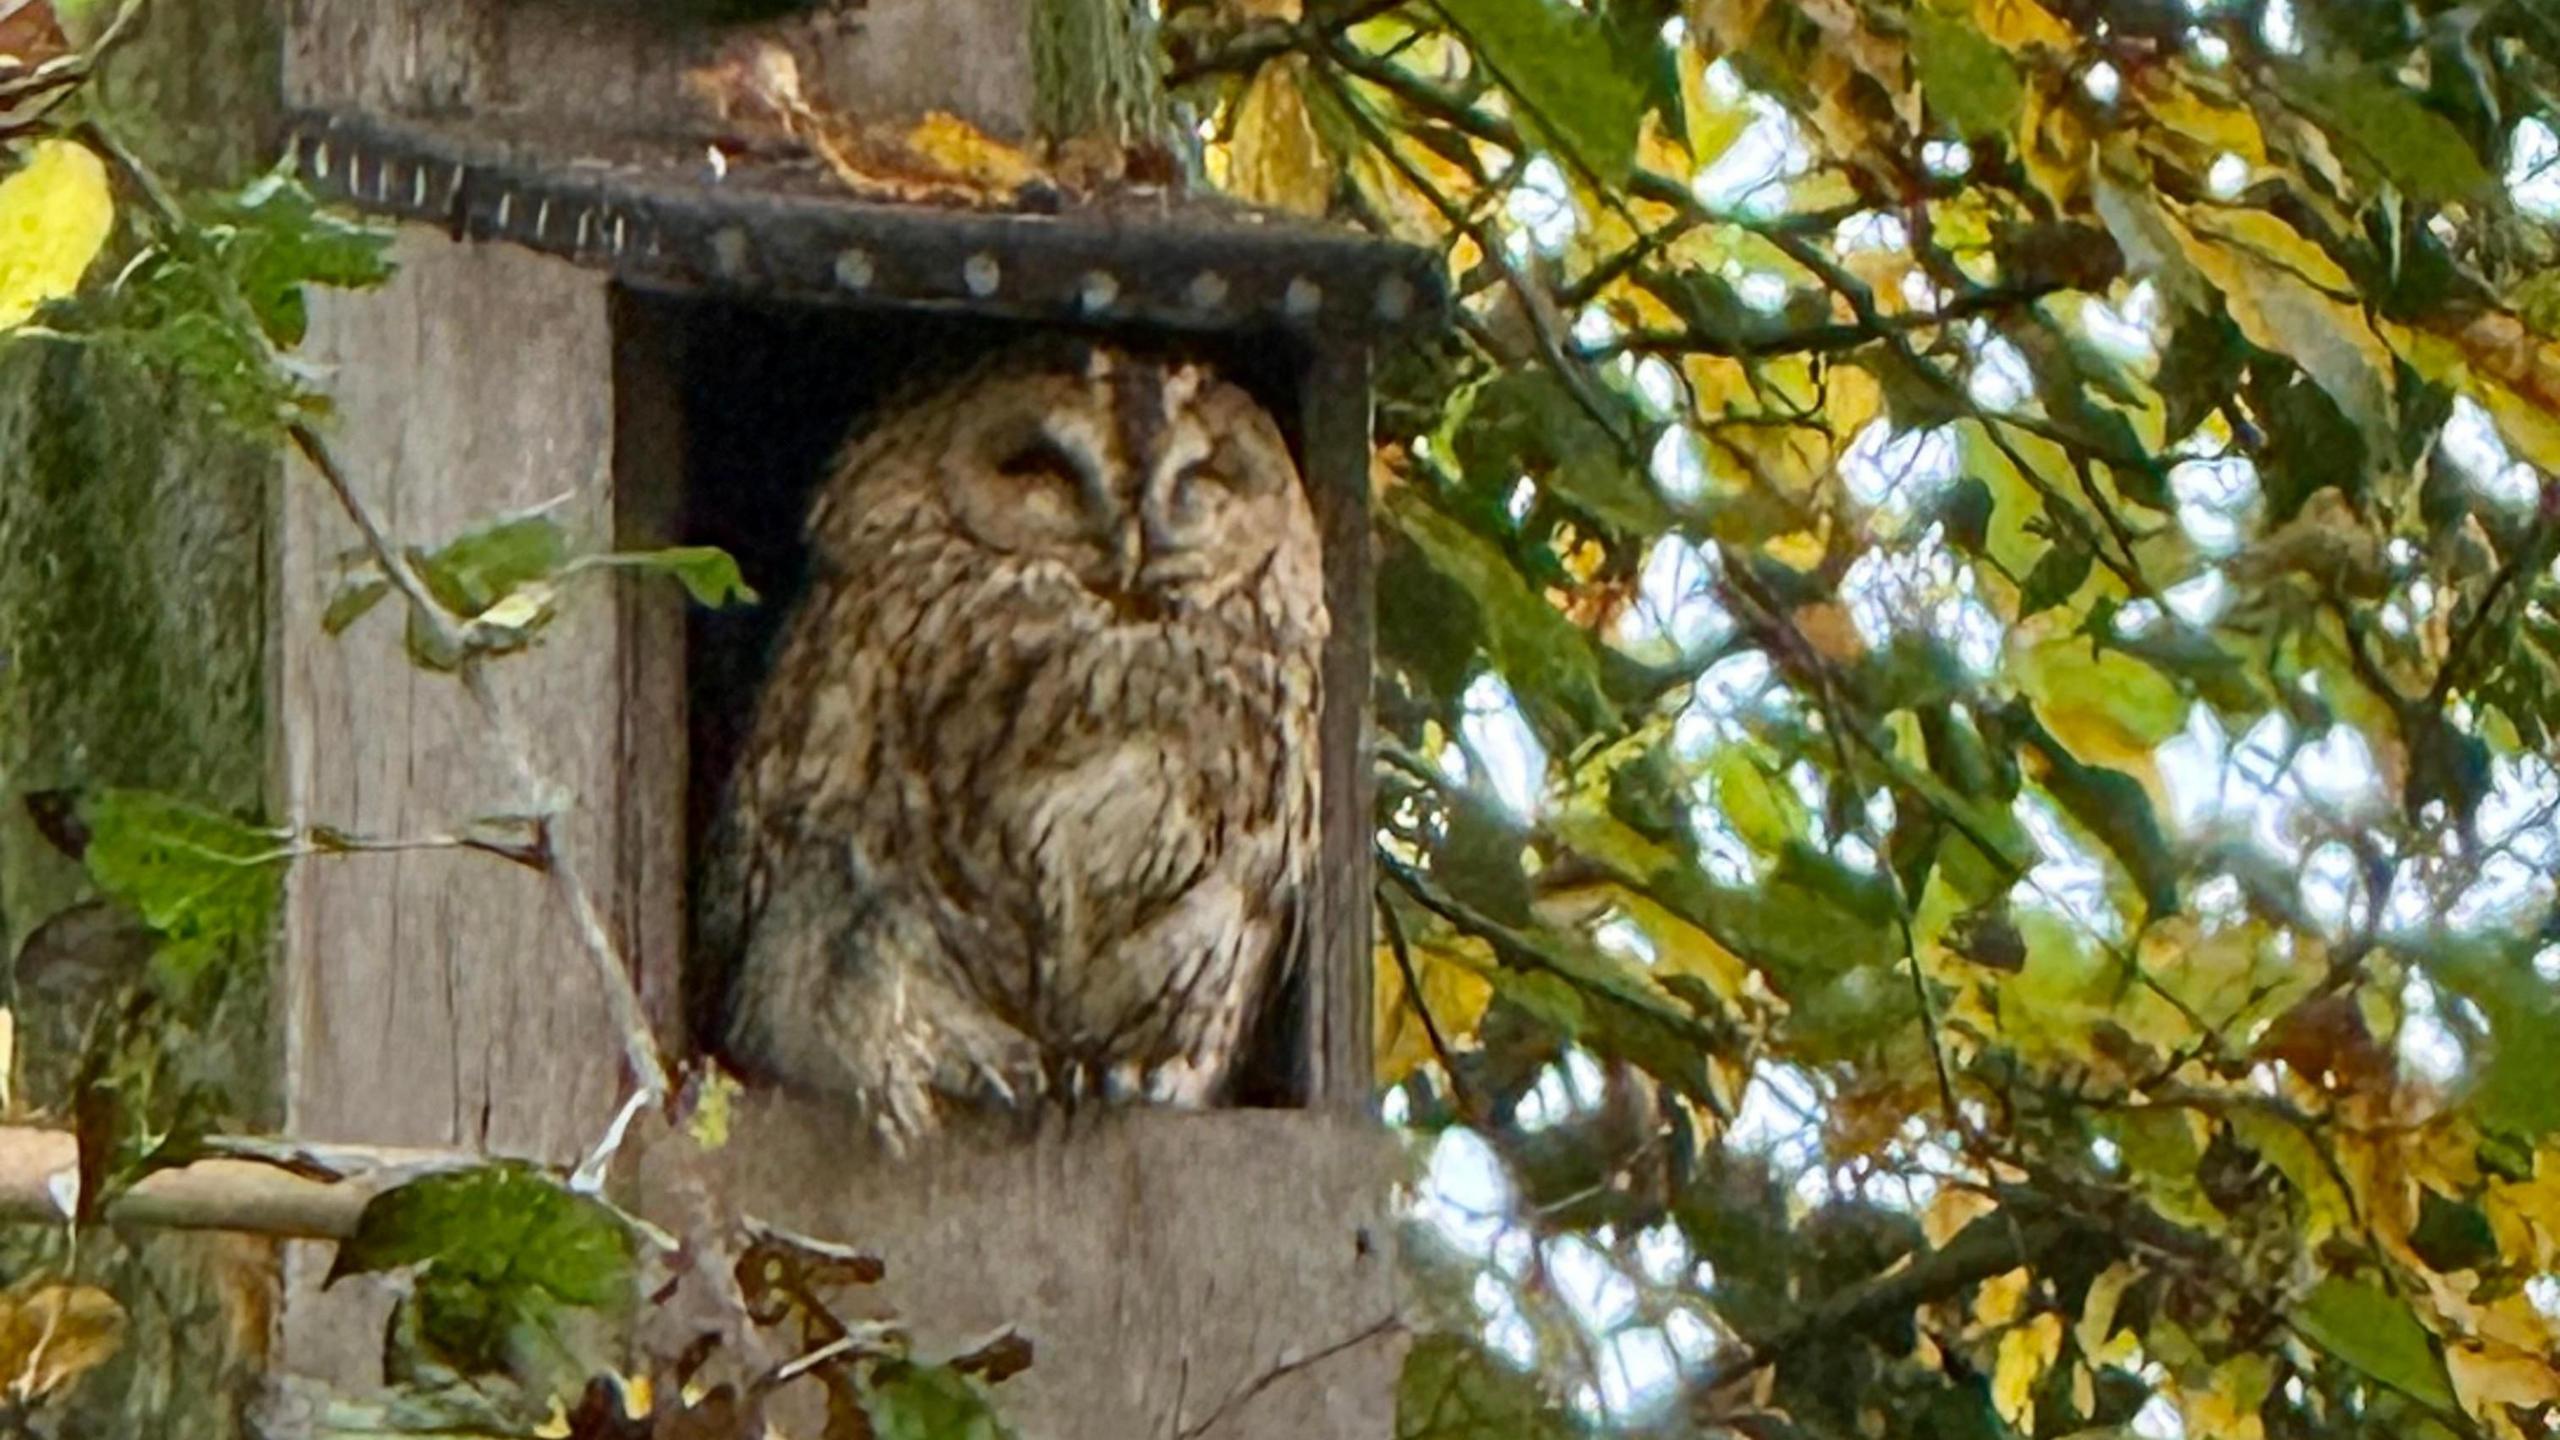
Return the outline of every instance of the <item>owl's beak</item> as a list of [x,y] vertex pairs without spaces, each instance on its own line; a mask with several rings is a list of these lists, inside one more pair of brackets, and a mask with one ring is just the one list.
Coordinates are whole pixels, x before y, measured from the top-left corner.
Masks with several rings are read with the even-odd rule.
[[1136,594],[1148,557],[1148,549],[1142,523],[1134,517],[1124,523],[1117,532],[1113,549],[1114,581],[1116,589],[1124,594]]

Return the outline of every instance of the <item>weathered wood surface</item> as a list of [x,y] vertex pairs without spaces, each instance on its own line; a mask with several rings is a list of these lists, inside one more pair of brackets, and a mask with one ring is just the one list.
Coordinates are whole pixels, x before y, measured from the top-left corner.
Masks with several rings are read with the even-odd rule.
[[1308,1014],[1312,1104],[1342,1113],[1365,1116],[1372,1101],[1374,1062],[1370,875],[1374,825],[1369,720],[1373,659],[1374,603],[1368,480],[1371,426],[1370,369],[1366,348],[1346,342],[1317,352],[1302,403],[1302,466],[1318,481],[1311,487],[1323,539],[1330,631],[1323,660],[1324,708],[1319,727],[1323,806],[1319,889],[1309,955]]
[[[601,1132],[620,1095],[619,1045],[565,909],[541,875],[474,852],[419,851],[295,865],[286,886],[281,994],[288,1131],[307,1139],[446,1146],[572,1163]],[[399,237],[397,278],[376,294],[314,294],[308,356],[335,369],[335,449],[356,490],[393,537],[431,546],[510,510],[550,502],[574,536],[595,547],[612,541],[613,351],[604,283],[549,259],[412,231]],[[319,623],[357,534],[319,478],[297,463],[285,491],[277,556],[282,667],[277,713],[287,820],[389,837],[449,832],[477,816],[524,812],[544,799],[523,793],[503,743],[456,680],[414,667],[403,652],[400,608],[386,604],[332,642]],[[572,807],[556,831],[604,890],[601,907],[617,924],[640,870],[623,865],[623,632],[611,581],[576,586],[534,654],[495,663],[491,679],[520,719],[536,770],[559,784]],[[348,1326],[341,1299],[311,1293],[318,1256],[292,1261],[284,1353],[291,1366],[361,1376],[380,1332]]]
[[[885,1261],[885,1280],[851,1295],[847,1316],[896,1313],[926,1354],[960,1352],[1011,1326],[1034,1344],[1034,1365],[999,1388],[1004,1411],[1028,1440],[1363,1440],[1392,1434],[1394,1385],[1405,1342],[1393,1329],[1365,1335],[1399,1314],[1391,1191],[1398,1144],[1373,1124],[1324,1112],[1131,1110],[1087,1115],[1030,1132],[1008,1121],[952,1132],[910,1156],[888,1161],[847,1133],[844,1117],[823,1107],[762,1095],[743,1105],[713,1182],[734,1213],[856,1247]],[[644,1205],[691,1179],[685,1160],[664,1150],[642,1163]]]
[[961,115],[993,133],[1019,137],[1030,125],[1033,90],[1029,33],[1021,0],[872,0],[827,19],[708,29],[674,24],[661,17],[680,6],[578,0],[296,0],[286,56],[286,95],[291,105],[358,105],[383,112],[553,119],[584,130],[602,122],[649,133],[689,130],[700,123],[684,89],[684,70],[709,58],[723,41],[761,33],[787,44],[799,58],[805,79],[838,108],[867,117],[902,118],[937,108]]

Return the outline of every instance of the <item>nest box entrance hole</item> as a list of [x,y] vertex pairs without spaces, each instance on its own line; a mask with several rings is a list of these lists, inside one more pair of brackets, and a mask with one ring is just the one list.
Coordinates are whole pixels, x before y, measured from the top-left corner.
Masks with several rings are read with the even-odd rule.
[[[943,371],[1048,327],[978,316],[903,309],[795,305],[722,296],[622,289],[616,296],[618,431],[625,543],[715,545],[734,557],[760,602],[721,610],[689,607],[681,627],[682,796],[664,800],[678,824],[689,915],[695,859],[714,819],[785,624],[809,580],[806,515],[846,442],[917,374]],[[1287,977],[1247,1051],[1229,1103],[1250,1108],[1301,1108],[1314,1101],[1321,1045],[1314,996],[1329,947],[1318,941],[1324,908],[1313,906]],[[1320,485],[1305,439],[1307,389],[1315,370],[1307,341],[1285,333],[1246,333],[1183,338],[1272,412],[1310,489]],[[689,1054],[712,1050],[715,990],[682,940],[655,953],[682,953],[677,975],[643,977],[659,1022]],[[1161,342],[1162,332],[1085,330],[1098,336]]]

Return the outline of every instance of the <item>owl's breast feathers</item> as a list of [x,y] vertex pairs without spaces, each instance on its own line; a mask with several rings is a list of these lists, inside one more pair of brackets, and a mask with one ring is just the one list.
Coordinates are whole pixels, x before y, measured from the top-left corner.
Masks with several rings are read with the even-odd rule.
[[1252,1017],[1284,957],[1315,859],[1317,675],[1325,622],[1321,606],[1243,586],[1214,604],[1140,620],[1053,567],[1004,565],[984,551],[910,524],[846,555],[835,588],[802,611],[758,725],[781,728],[748,782],[764,815],[762,866],[851,865],[888,905],[935,939],[930,964],[1045,1053],[1103,1064],[1215,1064]]

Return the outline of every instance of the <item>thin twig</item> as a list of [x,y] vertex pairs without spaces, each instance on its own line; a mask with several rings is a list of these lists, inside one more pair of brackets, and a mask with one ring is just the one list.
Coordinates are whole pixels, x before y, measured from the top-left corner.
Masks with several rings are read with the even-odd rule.
[[[463,659],[459,671],[465,689],[481,711],[531,808],[545,816],[538,828],[538,841],[552,889],[566,906],[582,948],[598,978],[642,1103],[656,1103],[672,1092],[672,1079],[648,1021],[628,964],[599,913],[572,854],[559,845],[556,820],[570,802],[567,793],[541,773],[534,762],[531,743],[512,707],[492,684],[479,657]],[[433,597],[400,548],[393,544],[355,491],[326,441],[304,423],[288,427],[293,443],[326,482],[363,539],[370,555],[431,631],[440,648],[456,636],[452,616]],[[620,1126],[610,1131],[599,1153],[608,1159]]]
[[1411,955],[1408,940],[1401,921],[1381,889],[1374,898],[1383,931],[1397,964],[1407,995],[1432,1050],[1458,1098],[1461,1110],[1472,1121],[1481,1117],[1472,1101],[1445,1037],[1432,1014]]
[[[479,657],[466,654],[459,667],[464,688],[478,706],[538,821],[537,836],[543,871],[564,905],[602,991],[641,1104],[662,1102],[673,1090],[672,1076],[650,1027],[629,965],[599,912],[572,854],[558,844],[557,821],[573,800],[538,770],[530,740],[513,710],[488,679]],[[290,442],[325,482],[376,563],[439,649],[462,650],[454,617],[436,600],[401,548],[393,542],[358,494],[331,447],[308,423],[296,420],[285,425]],[[78,127],[81,137],[105,154],[145,200],[173,244],[192,244],[193,232],[182,209],[147,165],[104,125],[91,118]],[[226,287],[223,298],[234,322],[259,348],[267,363],[280,366],[282,357],[241,296]],[[608,1159],[624,1127],[617,1121],[587,1164]]]
[[1282,1362],[1235,1389],[1200,1422],[1181,1431],[1177,1440],[1198,1440],[1224,1421],[1229,1414],[1290,1375],[1309,1369],[1385,1335],[1401,1332],[1406,1324],[1400,1316],[1391,1314],[1348,1337],[1309,1354]]

